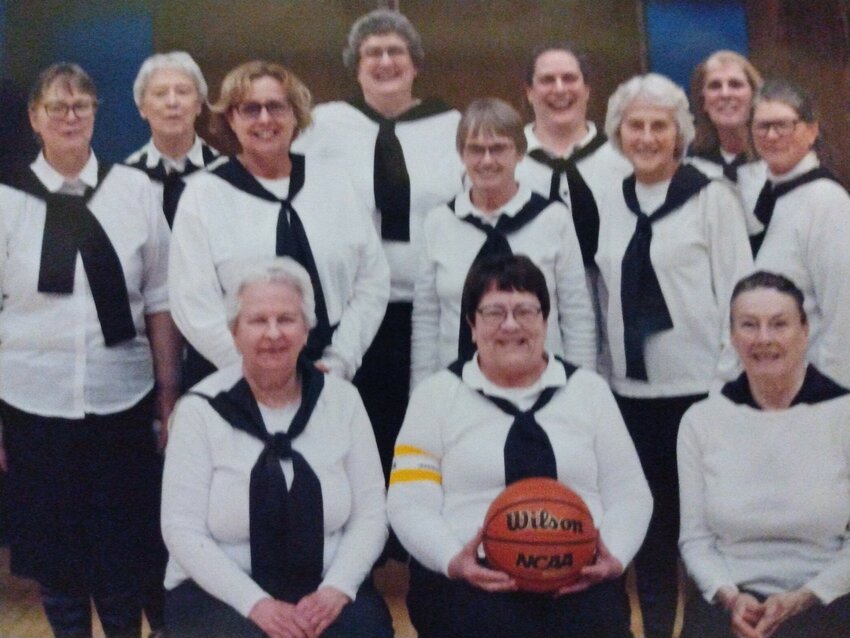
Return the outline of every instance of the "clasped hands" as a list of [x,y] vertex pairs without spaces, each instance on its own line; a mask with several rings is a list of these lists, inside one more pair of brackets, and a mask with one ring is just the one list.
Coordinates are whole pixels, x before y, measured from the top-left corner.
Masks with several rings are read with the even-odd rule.
[[337,618],[345,605],[350,602],[350,598],[342,592],[332,587],[323,587],[301,599],[296,605],[271,598],[265,598],[258,601],[250,611],[248,618],[257,625],[271,638],[318,638]]
[[819,602],[812,592],[804,588],[769,596],[764,602],[760,602],[754,596],[731,587],[722,587],[715,597],[731,614],[731,631],[739,638],[770,638],[782,624],[791,617],[804,611]]

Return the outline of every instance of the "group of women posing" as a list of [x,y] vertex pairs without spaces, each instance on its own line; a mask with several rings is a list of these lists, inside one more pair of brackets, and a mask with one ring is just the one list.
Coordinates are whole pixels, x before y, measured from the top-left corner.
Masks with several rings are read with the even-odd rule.
[[[342,56],[362,89],[360,96],[312,108],[310,92],[290,70],[274,62],[250,61],[229,71],[211,108],[211,130],[238,152],[220,156],[195,133],[194,123],[207,101],[207,86],[197,64],[185,53],[156,54],[145,62],[132,89],[153,138],[121,166],[99,163],[89,145],[99,102],[91,78],[75,64],[55,64],[40,75],[29,101],[30,121],[43,149],[34,163],[0,179],[0,411],[3,427],[0,466],[8,472],[12,571],[38,580],[48,621],[57,637],[90,636],[92,598],[107,636],[139,636],[143,608],[153,630],[169,636],[392,636],[391,619],[368,574],[381,553],[411,556],[410,613],[420,637],[630,636],[624,569],[634,560],[646,638],[673,635],[679,550],[699,589],[684,615],[687,636],[832,636],[850,620],[850,435],[850,286],[850,197],[817,159],[818,125],[810,98],[788,81],[765,81],[741,55],[719,51],[696,68],[691,98],[663,75],[635,76],[611,95],[603,133],[585,119],[591,80],[585,58],[567,45],[540,46],[530,59],[525,89],[535,120],[526,127],[513,107],[495,98],[475,99],[462,115],[439,100],[415,97],[413,84],[425,58],[420,36],[403,14],[378,9],[355,21]],[[508,575],[489,568],[478,547],[484,511],[505,485],[527,476],[556,477],[585,498],[600,536],[596,562],[555,596],[522,593]],[[151,424],[156,416],[165,461],[163,470]],[[385,551],[388,519],[395,536]]]

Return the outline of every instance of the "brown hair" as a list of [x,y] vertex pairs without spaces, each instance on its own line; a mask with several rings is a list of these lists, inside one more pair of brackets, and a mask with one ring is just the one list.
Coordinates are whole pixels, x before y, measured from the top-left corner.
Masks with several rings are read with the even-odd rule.
[[470,103],[459,122],[456,137],[456,147],[458,152],[462,154],[466,141],[470,135],[482,133],[508,137],[513,141],[520,156],[524,155],[527,148],[527,140],[525,136],[523,123],[520,114],[507,102],[498,98],[477,98]]

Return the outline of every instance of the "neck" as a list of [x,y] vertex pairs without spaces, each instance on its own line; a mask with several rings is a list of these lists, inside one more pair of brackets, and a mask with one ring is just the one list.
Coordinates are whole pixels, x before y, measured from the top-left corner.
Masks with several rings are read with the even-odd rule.
[[680,162],[678,161],[671,166],[667,166],[663,167],[659,170],[650,172],[643,172],[635,171],[635,177],[637,182],[646,186],[650,186],[671,180],[673,176],[680,166]]
[[486,365],[486,362],[482,361],[479,354],[479,367],[486,378],[495,385],[505,388],[519,388],[531,386],[544,372],[548,364],[546,356],[541,357],[534,365],[526,367],[514,367],[507,370],[502,369],[496,370],[492,369]]
[[283,407],[292,403],[300,398],[301,392],[301,381],[295,368],[283,373],[278,370],[270,371],[261,371],[251,372],[243,368],[243,373],[257,402],[268,407],[275,408]]
[[737,128],[717,129],[717,134],[721,149],[726,152],[738,155],[747,151],[748,145],[747,143],[748,137],[746,126]]
[[191,149],[195,141],[195,134],[194,129],[177,135],[162,135],[152,131],[153,143],[157,150],[163,155],[173,160],[179,160],[185,157]]
[[517,194],[519,187],[517,181],[512,181],[508,184],[492,189],[477,189],[473,186],[470,192],[470,198],[474,206],[485,213],[491,213],[499,210]]
[[289,176],[291,172],[292,164],[288,153],[281,154],[277,154],[271,157],[240,153],[237,157],[251,174],[266,179],[277,179]]
[[547,125],[536,120],[533,129],[536,136],[544,148],[548,151],[558,156],[564,155],[569,149],[577,144],[588,134],[589,130],[586,120],[581,120],[576,125]]
[[88,161],[91,151],[90,146],[78,151],[73,151],[58,153],[53,153],[47,148],[43,149],[44,157],[48,164],[64,177],[70,180],[76,179],[82,171]]
[[763,410],[776,410],[787,409],[800,390],[805,379],[806,367],[802,365],[790,375],[784,375],[778,378],[772,376],[770,377],[748,376],[749,387],[755,401]]
[[413,98],[411,92],[403,92],[384,95],[364,94],[364,99],[367,105],[384,117],[390,119],[397,117],[421,101]]

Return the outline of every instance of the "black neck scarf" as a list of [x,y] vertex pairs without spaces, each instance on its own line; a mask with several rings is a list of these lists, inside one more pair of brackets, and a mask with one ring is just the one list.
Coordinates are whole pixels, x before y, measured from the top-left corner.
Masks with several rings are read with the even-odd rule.
[[626,377],[633,379],[648,381],[644,355],[644,342],[650,335],[673,328],[673,322],[651,260],[650,249],[652,238],[652,225],[678,209],[710,183],[710,179],[693,166],[682,163],[673,176],[664,203],[649,216],[641,210],[636,193],[636,179],[634,173],[623,181],[623,192],[628,209],[638,217],[635,231],[626,249],[622,263],[621,297],[624,332],[626,367]]
[[[486,238],[470,267],[486,256],[513,255],[507,236],[523,227],[535,219],[550,204],[548,200],[536,193],[532,193],[530,199],[515,215],[511,216],[504,214],[500,215],[494,227],[473,214],[469,214],[459,219],[485,232]],[[475,352],[475,347],[472,341],[471,328],[465,318],[466,308],[461,308],[458,343],[458,358],[464,361],[469,360]],[[447,205],[454,212],[455,206],[454,199]]]
[[528,155],[534,160],[547,166],[552,169],[549,197],[550,201],[563,201],[560,194],[561,175],[566,175],[570,202],[565,202],[570,208],[585,267],[594,265],[594,258],[598,245],[599,223],[599,212],[594,196],[577,168],[577,163],[597,151],[608,140],[604,134],[598,133],[584,146],[577,149],[567,158],[554,158],[541,148],[530,151]]
[[410,207],[411,199],[410,180],[401,144],[395,132],[396,123],[421,119],[449,111],[450,107],[441,101],[434,99],[427,99],[414,106],[395,118],[386,118],[369,106],[363,97],[359,96],[347,102],[379,125],[379,129],[375,144],[373,185],[376,208],[381,212],[381,239],[410,242]]
[[315,361],[321,358],[324,350],[330,343],[335,328],[330,325],[323,289],[316,265],[305,230],[299,216],[291,203],[305,184],[305,159],[303,155],[289,154],[292,165],[288,195],[285,199],[280,199],[265,189],[259,181],[234,157],[210,171],[235,187],[249,194],[269,202],[276,202],[280,204],[276,235],[276,255],[290,257],[302,265],[309,274],[314,293],[317,324],[310,332],[307,344],[304,349],[304,354],[310,359]]
[[727,162],[719,147],[711,151],[699,152],[693,153],[693,156],[701,158],[721,166],[724,176],[732,182],[737,183],[738,179],[738,168],[748,161],[745,153],[741,153],[735,156],[731,162]]
[[[264,447],[251,471],[249,493],[251,576],[272,597],[295,604],[305,595],[316,590],[320,582],[323,568],[324,536],[323,502],[321,485],[314,471],[301,454],[292,448],[292,443],[306,428],[324,386],[324,375],[303,355],[297,364],[302,386],[301,403],[287,431],[270,434],[266,429],[259,407],[247,381],[243,378],[229,390],[210,397],[200,394],[220,416],[232,426],[262,441]],[[280,460],[292,460],[294,473],[292,486],[287,486]]]
[[[530,409],[522,411],[505,398],[490,396],[479,390],[479,394],[491,402],[502,411],[514,418],[506,439],[504,448],[505,482],[506,486],[524,478],[539,477],[557,478],[557,467],[554,452],[547,434],[535,419],[535,413],[548,404],[560,387],[552,386],[545,388]],[[462,379],[462,371],[465,361],[459,360],[449,366],[449,370]],[[567,380],[577,368],[559,357],[555,357],[564,367]]]
[[[147,165],[147,153],[143,153],[137,161],[128,165],[141,170],[147,174],[151,180],[159,182],[163,185],[163,211],[170,228],[172,226],[179,199],[185,186],[183,178],[202,168],[193,164],[187,157],[182,171],[173,170],[168,173],[162,158],[154,168]],[[203,143],[202,151],[204,166],[209,164],[217,157],[207,145]]]
[[[850,391],[820,372],[813,365],[808,364],[802,386],[792,401],[789,407],[801,404],[814,404],[847,395]],[[725,397],[734,403],[751,407],[755,409],[762,410],[753,397],[746,373],[742,373],[737,379],[724,385],[721,392]]]
[[105,345],[112,347],[134,338],[137,334],[131,311],[125,276],[120,260],[106,232],[89,208],[88,203],[106,179],[111,167],[103,162],[98,164],[98,183],[95,189],[87,187],[84,195],[78,196],[50,192],[29,168],[16,172],[5,181],[11,186],[45,201],[46,211],[37,290],[42,293],[67,295],[73,293],[77,254],[80,254],[92,294]]
[[819,179],[829,179],[837,182],[836,178],[828,169],[818,166],[790,180],[776,184],[767,179],[758,197],[754,210],[754,214],[764,227],[762,231],[749,237],[754,259],[756,257],[763,243],[771,221],[776,203],[779,198],[800,186]]

